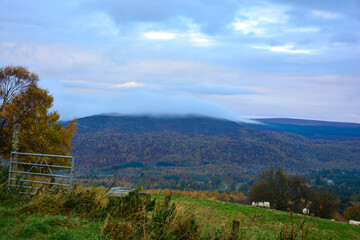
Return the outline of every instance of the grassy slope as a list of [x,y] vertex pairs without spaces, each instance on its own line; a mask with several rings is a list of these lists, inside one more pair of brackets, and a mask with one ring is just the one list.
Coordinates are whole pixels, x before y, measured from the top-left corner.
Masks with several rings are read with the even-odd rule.
[[[232,220],[241,220],[241,230],[246,239],[278,239],[280,231],[285,228],[290,228],[291,224],[289,213],[274,210],[270,210],[243,205],[179,196],[172,196],[172,202],[175,202],[179,208],[183,208],[188,212],[194,214],[201,229],[202,235],[206,235],[209,232],[220,231],[224,225],[226,232],[230,232]],[[0,203],[0,239],[96,239],[101,238],[101,227],[103,223],[77,217],[73,218],[69,218],[62,215],[28,214],[21,212],[17,205],[4,201]],[[307,217],[306,226],[311,232],[310,239],[360,239],[360,226],[354,226],[344,223],[332,222],[328,220],[315,218],[311,219]],[[296,227],[303,216],[294,215],[294,222]],[[165,195],[152,195],[162,201]]]
[[[286,226],[290,227],[291,223],[290,213],[270,209],[266,209],[231,203],[193,198],[180,196],[172,196],[172,201],[187,209],[187,211],[194,213],[203,233],[216,229],[220,229],[225,225],[226,231],[230,231],[233,220],[240,220],[242,229],[247,239],[277,239],[280,231]],[[334,222],[324,219],[307,217],[306,225],[309,226],[311,233],[308,237],[318,239],[341,239],[360,239],[360,226],[353,226],[346,223]],[[294,222],[296,226],[304,216],[300,216],[294,215]],[[164,195],[154,195],[160,199],[164,199]]]
[[90,221],[78,217],[71,218],[61,215],[51,215],[35,213],[33,214],[28,214],[22,211],[17,205],[7,201],[0,202],[0,239],[8,240],[19,239],[57,239],[61,240],[72,239],[100,239],[101,233],[101,223]]

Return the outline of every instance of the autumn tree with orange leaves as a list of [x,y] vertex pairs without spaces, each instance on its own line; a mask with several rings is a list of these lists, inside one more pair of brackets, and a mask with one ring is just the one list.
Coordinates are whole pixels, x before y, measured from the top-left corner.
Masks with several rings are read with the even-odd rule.
[[71,121],[67,126],[63,126],[61,122],[58,122],[60,115],[56,112],[50,112],[49,110],[52,106],[53,98],[46,89],[41,89],[38,85],[39,78],[37,74],[28,71],[27,67],[19,66],[8,66],[0,68],[0,151],[3,158],[7,160],[11,149],[13,127],[16,123],[21,125],[19,152],[45,153],[50,154],[68,155],[71,148],[71,141],[76,132],[76,120]]

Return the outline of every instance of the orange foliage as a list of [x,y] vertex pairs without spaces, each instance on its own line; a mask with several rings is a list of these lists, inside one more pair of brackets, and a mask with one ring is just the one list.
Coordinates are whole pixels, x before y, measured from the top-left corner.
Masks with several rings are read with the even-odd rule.
[[31,73],[24,67],[15,67],[9,66],[4,68],[0,68],[0,151],[4,156],[11,152],[11,143],[13,128],[15,124],[21,124],[20,139],[20,152],[46,153],[51,154],[68,155],[71,148],[71,141],[76,132],[76,120],[71,121],[66,127],[63,127],[61,122],[58,122],[60,115],[56,112],[48,112],[52,106],[53,98],[48,91],[37,86],[38,77],[35,73]]

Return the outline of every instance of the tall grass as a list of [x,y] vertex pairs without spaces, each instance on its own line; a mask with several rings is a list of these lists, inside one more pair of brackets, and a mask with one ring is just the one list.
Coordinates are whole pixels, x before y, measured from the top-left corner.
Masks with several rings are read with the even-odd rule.
[[[70,193],[55,191],[50,192],[43,189],[38,190],[35,195],[25,195],[14,192],[7,193],[6,181],[2,181],[0,187],[1,196],[3,200],[0,205],[3,212],[0,216],[1,222],[7,222],[7,224],[0,224],[1,230],[12,232],[16,238],[36,238],[41,235],[47,236],[52,239],[72,239],[72,233],[71,229],[76,228],[78,224],[75,219],[79,219],[88,223],[97,222],[101,227],[97,229],[96,237],[112,239],[199,239],[196,234],[197,228],[196,221],[175,205],[172,205],[168,210],[163,207],[161,202],[157,202],[156,199],[151,199],[151,195],[141,193],[142,187],[136,190],[131,192],[125,197],[120,198],[114,197],[108,198],[103,189],[78,187],[74,187]],[[12,229],[7,229],[8,225],[18,226]],[[11,209],[13,214],[9,214],[8,209]],[[6,177],[6,173],[0,175]]]
[[[7,193],[6,181],[0,181],[0,239],[7,239],[107,239],[159,239],[163,240],[172,239],[208,240],[233,239],[328,239],[336,235],[336,239],[356,239],[360,234],[354,227],[328,221],[271,210],[257,208],[241,205],[181,196],[173,196],[169,205],[164,203],[164,195],[152,194],[157,198],[153,199],[147,194],[143,194],[141,188],[131,192],[124,198],[108,197],[104,188],[97,188],[75,187],[70,193],[58,192],[48,192],[43,189],[38,191],[34,196],[11,193]],[[239,228],[232,232],[232,221],[237,219],[240,223]],[[0,176],[6,176],[6,172],[0,169]]]

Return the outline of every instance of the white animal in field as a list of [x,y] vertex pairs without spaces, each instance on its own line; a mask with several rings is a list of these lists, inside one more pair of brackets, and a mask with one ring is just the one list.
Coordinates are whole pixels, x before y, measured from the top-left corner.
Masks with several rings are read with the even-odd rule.
[[264,202],[264,207],[266,208],[270,208],[270,203],[268,202]]
[[308,208],[304,208],[303,211],[304,216],[305,215],[309,215],[309,209]]
[[270,203],[268,202],[252,202],[252,204],[251,205],[255,207],[259,207],[270,208]]
[[331,221],[337,221],[335,219],[331,219]]
[[357,225],[360,226],[360,221],[350,220],[349,219],[349,224],[353,225]]

